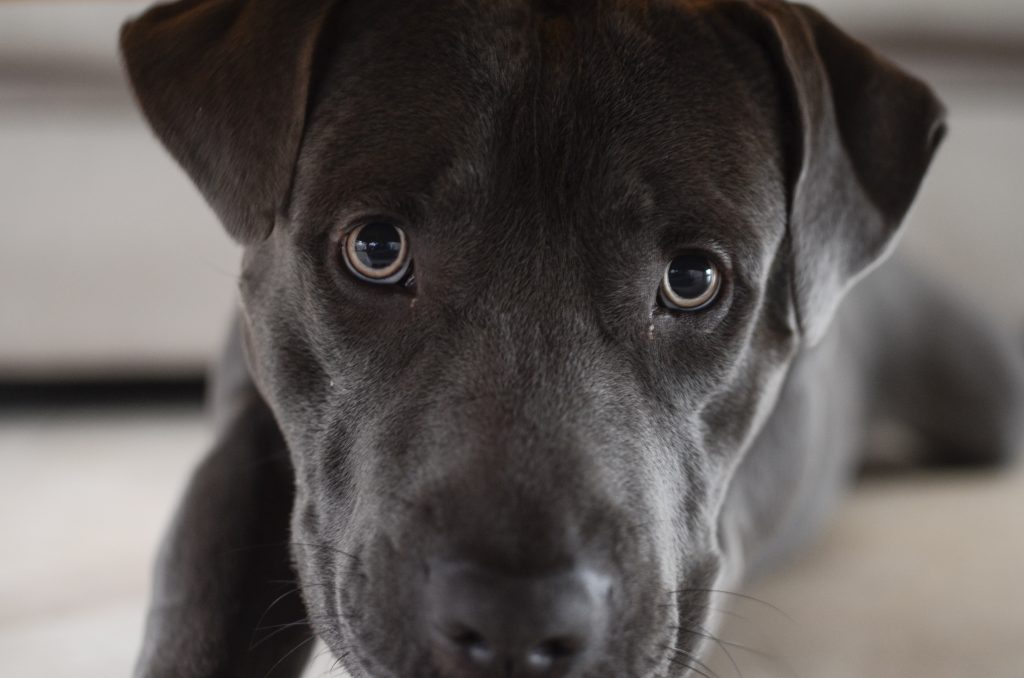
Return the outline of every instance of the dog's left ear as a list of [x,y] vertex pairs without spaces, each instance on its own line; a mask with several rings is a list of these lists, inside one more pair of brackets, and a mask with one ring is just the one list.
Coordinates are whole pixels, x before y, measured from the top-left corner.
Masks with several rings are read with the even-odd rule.
[[156,134],[195,182],[230,234],[241,243],[255,242],[269,235],[287,196],[303,130],[316,49],[333,2],[326,0],[184,0],[156,6],[122,28],[121,46],[131,83],[142,109]]
[[809,344],[821,339],[845,291],[887,253],[946,129],[944,107],[925,83],[909,75],[838,29],[815,9],[775,0],[757,0],[732,6],[749,18],[752,11],[782,73],[795,122],[789,142],[791,159],[789,230],[793,295],[801,331]]

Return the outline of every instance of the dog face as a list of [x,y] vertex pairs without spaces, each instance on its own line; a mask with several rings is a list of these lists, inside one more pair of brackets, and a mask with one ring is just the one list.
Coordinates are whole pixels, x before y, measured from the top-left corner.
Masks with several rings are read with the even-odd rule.
[[[728,561],[717,525],[730,478],[773,403],[790,361],[802,345],[818,340],[844,289],[882,254],[909,203],[936,143],[940,109],[926,88],[876,58],[811,12],[775,3],[531,3],[403,2],[326,4],[255,2],[161,8],[127,28],[124,49],[140,101],[154,125],[236,237],[246,243],[241,283],[250,369],[289,444],[298,478],[293,530],[304,597],[317,631],[355,676],[679,676],[698,664],[712,594]],[[869,86],[902,96],[891,112],[855,97]]]
[[[420,675],[436,652],[421,628],[437,621],[424,592],[437,585],[434,563],[464,562],[511,577],[537,577],[577,569],[608,579],[608,628],[596,631],[595,675],[645,675],[666,661],[669,646],[691,650],[699,635],[679,639],[680,614],[701,619],[720,564],[715,519],[732,469],[795,344],[779,259],[786,221],[782,154],[778,137],[748,132],[779,127],[776,102],[743,89],[691,25],[665,26],[649,47],[638,49],[636,21],[590,17],[596,26],[559,37],[559,17],[540,21],[537,34],[499,14],[484,11],[455,19],[449,6],[423,16],[423,30],[411,32],[398,21],[353,43],[353,57],[331,61],[313,105],[296,172],[290,216],[247,252],[242,284],[254,370],[296,456],[300,490],[293,526],[297,542],[337,546],[299,554],[313,616],[333,648],[356,647],[370,675]],[[346,244],[358,228],[386,224],[405,233],[414,281],[376,284],[359,279],[346,262]],[[659,302],[659,287],[672,260],[689,252],[706,258],[722,278],[716,299],[698,311],[673,310]],[[708,94],[685,65],[724,84]],[[458,32],[449,46],[437,43],[445,25]],[[730,111],[715,128],[703,122],[721,110]]]

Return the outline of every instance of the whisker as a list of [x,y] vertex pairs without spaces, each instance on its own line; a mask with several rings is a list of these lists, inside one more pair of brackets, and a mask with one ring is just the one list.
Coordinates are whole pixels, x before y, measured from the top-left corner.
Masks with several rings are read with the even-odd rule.
[[278,548],[289,545],[327,550],[345,556],[358,562],[360,561],[359,557],[327,544],[318,544],[290,541],[282,541],[280,542],[274,542],[248,545],[235,547],[224,551],[225,554],[233,554],[242,552],[266,549]]
[[300,642],[273,664],[263,677],[264,678],[268,678],[275,669],[291,656],[310,643],[316,640],[316,635],[311,635],[310,637]]
[[706,608],[715,614],[722,615],[722,616],[748,623],[753,622],[750,618],[733,610],[706,605]]
[[254,649],[278,635],[290,629],[304,626],[309,627],[309,619],[304,619],[289,623],[266,627],[259,630],[265,630],[274,629],[267,634],[252,645],[249,650]]
[[751,595],[724,590],[714,589],[709,589],[694,588],[690,589],[684,589],[670,592],[670,595],[684,595],[688,593],[706,593],[726,595],[760,604],[781,615],[791,622],[796,623],[793,617],[775,605]]
[[668,661],[671,663],[683,666],[688,670],[698,674],[704,678],[719,678],[716,676],[710,675],[690,664],[683,659],[678,659],[671,656]]
[[[311,658],[309,664],[314,666],[320,658],[330,653],[331,651],[331,647],[325,645],[324,647]],[[329,671],[325,671],[320,674],[320,678],[325,678],[329,675]],[[304,676],[309,671],[303,673]]]
[[293,595],[301,591],[301,587],[297,586],[287,591],[276,598],[268,605],[256,623],[250,642],[249,651],[253,650],[257,645],[268,639],[266,637],[257,644],[255,637],[263,622],[274,607],[288,596]]
[[259,627],[255,630],[267,630],[285,628],[291,627],[305,623],[310,623],[314,621],[330,621],[347,618],[342,612],[335,614],[327,614],[308,617],[292,622],[277,624],[273,624]]
[[[351,653],[346,649],[343,653],[336,658],[329,668],[320,674],[320,678],[328,678],[338,667],[343,658],[348,656]],[[331,647],[325,646],[322,650],[315,655],[311,662],[314,664],[323,656],[331,654],[333,651]]]
[[[687,603],[687,606],[698,609],[707,609],[714,613],[733,618],[746,622],[751,622],[751,619],[733,610],[714,606],[708,603],[703,603],[697,604]],[[665,603],[655,606],[660,609],[673,607],[677,607],[678,603]]]
[[688,651],[681,648],[665,645],[664,647],[670,651],[684,655],[685,661],[694,663],[702,669],[700,669],[688,664],[688,668],[698,673],[706,678],[721,678],[709,666],[704,663],[693,654]]
[[304,618],[290,622],[289,622],[258,627],[254,630],[259,631],[273,630],[289,628],[309,623],[312,620],[308,618]]
[[335,661],[329,669],[328,674],[332,673],[337,670],[343,670],[342,661],[352,653],[350,651],[346,651],[337,657]]
[[[715,638],[721,645],[733,648],[742,651],[760,659],[766,660],[782,669],[786,674],[795,678],[799,678],[799,674],[791,664],[783,657],[777,654],[758,649],[738,642]],[[701,631],[679,627],[674,628],[680,632],[692,634],[710,638],[714,637],[708,634],[708,630],[701,627]]]
[[722,640],[701,627],[703,633],[682,627],[673,627],[673,629],[679,632],[699,636],[710,640],[717,644],[717,645],[727,657],[738,677],[742,678],[742,673],[737,662],[727,647],[726,643]]

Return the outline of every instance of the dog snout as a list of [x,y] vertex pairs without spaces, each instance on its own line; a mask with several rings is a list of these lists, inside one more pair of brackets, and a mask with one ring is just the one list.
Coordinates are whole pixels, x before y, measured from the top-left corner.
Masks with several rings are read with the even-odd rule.
[[527,677],[560,678],[578,675],[592,665],[607,634],[613,584],[610,577],[593,569],[578,567],[554,574],[532,576],[500,574],[470,562],[431,562],[423,596],[426,643],[441,674],[453,678]]

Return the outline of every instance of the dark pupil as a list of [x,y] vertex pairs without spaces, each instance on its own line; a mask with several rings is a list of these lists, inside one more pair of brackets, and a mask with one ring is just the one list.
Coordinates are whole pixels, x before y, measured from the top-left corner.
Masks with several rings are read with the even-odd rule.
[[397,228],[387,223],[371,223],[361,228],[356,235],[356,240],[354,244],[354,251],[361,264],[372,269],[383,269],[395,263],[400,255],[401,245],[401,237]]
[[711,262],[706,257],[691,255],[685,255],[676,258],[671,262],[668,273],[668,280],[673,292],[681,298],[688,299],[694,299],[699,297],[711,287],[713,280],[713,270]]

